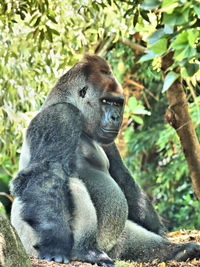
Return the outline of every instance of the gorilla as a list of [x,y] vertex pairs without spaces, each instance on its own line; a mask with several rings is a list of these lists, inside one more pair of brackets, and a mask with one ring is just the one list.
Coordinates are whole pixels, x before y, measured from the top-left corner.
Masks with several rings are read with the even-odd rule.
[[17,176],[11,181],[11,191],[15,199],[12,207],[11,218],[12,224],[16,229],[28,254],[43,259],[66,263],[72,260],[93,263],[100,265],[114,266],[113,259],[130,260],[143,262],[155,260],[166,261],[172,259],[180,261],[200,257],[200,246],[195,243],[178,244],[172,243],[164,237],[164,228],[155,210],[147,197],[135,181],[123,163],[114,141],[119,131],[122,121],[125,100],[122,88],[114,76],[109,66],[105,60],[95,55],[86,55],[83,60],[76,64],[60,78],[49,94],[39,113],[33,119],[28,127],[22,149]]

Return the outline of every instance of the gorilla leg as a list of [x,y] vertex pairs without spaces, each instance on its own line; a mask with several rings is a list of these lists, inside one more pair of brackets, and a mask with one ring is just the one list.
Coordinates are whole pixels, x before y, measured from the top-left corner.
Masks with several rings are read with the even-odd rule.
[[145,262],[152,261],[156,259],[160,261],[174,260],[181,261],[185,261],[189,258],[200,258],[200,246],[194,243],[178,244],[172,243],[168,240],[154,233],[149,231],[142,227],[137,224],[127,220],[126,224],[125,229],[119,239],[117,244],[108,254],[111,258],[125,260],[129,260]]
[[119,237],[123,230],[127,219],[128,209],[127,203],[123,193],[115,181],[110,177],[102,172],[94,171],[89,175],[82,173],[84,177],[80,177],[85,183],[90,195],[92,201],[96,210],[98,223],[97,228],[97,238],[98,248],[106,252],[110,250],[117,242]]
[[85,186],[82,181],[77,178],[70,178],[70,187],[74,203],[74,210],[73,219],[71,225],[73,231],[74,239],[74,245],[72,250],[72,254],[71,256],[72,260],[79,260],[83,262],[98,263],[96,264],[102,265],[113,266],[112,260],[108,257],[106,253],[99,251],[97,248],[96,238],[97,234],[97,217],[95,208],[92,202],[88,192]]
[[70,187],[72,194],[74,203],[74,207],[73,218],[71,222],[71,226],[73,231],[74,239],[74,244],[73,249],[75,250],[79,250],[84,247],[94,246],[96,240],[97,222],[97,218],[95,209],[89,195],[85,186],[81,181],[80,179],[76,178],[70,178]]

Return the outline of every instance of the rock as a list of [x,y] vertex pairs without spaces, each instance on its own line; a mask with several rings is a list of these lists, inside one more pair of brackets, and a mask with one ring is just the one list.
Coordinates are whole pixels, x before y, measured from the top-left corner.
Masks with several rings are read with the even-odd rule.
[[0,267],[31,267],[31,264],[29,259],[21,242],[15,230],[11,225],[9,221],[4,214],[0,211]]

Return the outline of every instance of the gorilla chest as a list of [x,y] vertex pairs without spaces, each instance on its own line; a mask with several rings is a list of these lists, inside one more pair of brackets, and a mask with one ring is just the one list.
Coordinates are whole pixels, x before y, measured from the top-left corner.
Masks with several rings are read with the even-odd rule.
[[110,175],[109,170],[109,162],[107,157],[104,151],[98,144],[94,143],[90,143],[87,139],[83,138],[82,142],[78,148],[77,153],[77,170],[79,177],[85,184],[94,205],[97,213],[98,223],[98,232],[97,237],[99,246],[105,250],[107,250],[111,244],[115,243],[124,228],[127,219],[128,211],[127,201],[121,189],[118,185]]
[[82,136],[80,140],[80,142],[76,152],[76,163],[78,171],[78,172],[82,172],[82,171],[87,169],[88,171],[97,170],[105,172],[108,172],[109,166],[109,161],[104,151],[103,150],[97,143],[86,136]]

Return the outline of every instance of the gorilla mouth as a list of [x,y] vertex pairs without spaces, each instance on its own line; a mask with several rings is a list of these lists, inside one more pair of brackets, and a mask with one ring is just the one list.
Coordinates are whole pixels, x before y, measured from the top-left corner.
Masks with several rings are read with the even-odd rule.
[[104,128],[101,128],[103,132],[113,134],[118,134],[118,130],[114,129],[110,129],[106,128],[108,129]]

